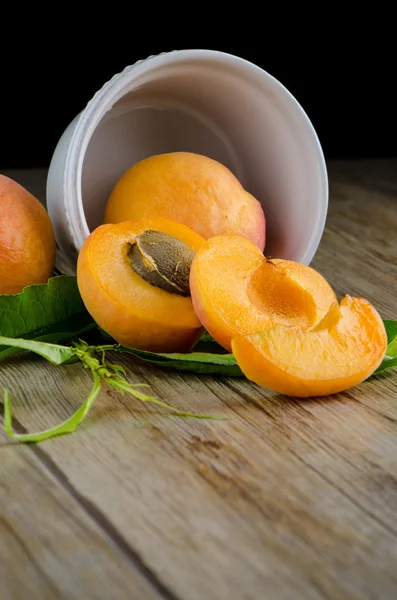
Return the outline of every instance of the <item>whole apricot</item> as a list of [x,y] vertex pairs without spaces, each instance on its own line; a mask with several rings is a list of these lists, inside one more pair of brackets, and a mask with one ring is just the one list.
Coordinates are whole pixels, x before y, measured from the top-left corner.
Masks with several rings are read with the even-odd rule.
[[278,324],[273,327],[253,335],[235,337],[232,342],[232,349],[238,363],[247,378],[260,385],[283,394],[299,397],[324,396],[343,391],[361,383],[375,371],[383,359],[387,346],[387,336],[383,322],[375,308],[365,299],[345,296],[337,310],[332,309],[332,319],[328,316],[313,329],[305,330]]
[[55,236],[51,221],[45,208],[34,196],[18,183],[10,178],[0,174],[0,220],[1,224],[0,235],[0,294],[7,294],[20,293],[27,285],[45,283],[54,271],[56,247]]
[[80,293],[87,309],[100,327],[122,345],[139,349],[160,352],[187,352],[202,335],[203,328],[194,310],[190,296],[189,277],[191,264],[195,254],[206,240],[183,224],[160,218],[152,218],[134,222],[124,222],[117,224],[105,224],[98,227],[87,237],[79,254],[77,266],[77,280]]
[[195,310],[203,325],[219,344],[231,351],[233,338],[239,335],[249,335],[270,327],[277,323],[304,328],[312,327],[322,319],[337,301],[336,295],[324,277],[312,268],[293,261],[266,258],[252,242],[240,235],[223,234],[206,241],[197,253],[193,261],[190,274],[190,286],[192,299]]
[[162,217],[185,224],[206,239],[218,234],[227,233],[236,233],[245,236],[258,246],[259,250],[264,251],[266,227],[265,216],[260,202],[244,189],[237,178],[227,167],[215,160],[203,155],[186,152],[174,152],[152,156],[133,165],[117,182],[108,200],[104,217],[104,223],[114,223],[151,217]]

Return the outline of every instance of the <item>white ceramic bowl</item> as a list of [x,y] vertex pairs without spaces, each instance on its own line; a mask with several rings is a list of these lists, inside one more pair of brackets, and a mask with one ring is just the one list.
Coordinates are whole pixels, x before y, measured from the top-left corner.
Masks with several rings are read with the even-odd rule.
[[267,238],[265,254],[310,264],[323,234],[328,204],[328,179],[323,153],[315,130],[303,109],[287,89],[272,76],[254,64],[235,56],[212,50],[181,50],[150,57],[127,68],[104,85],[64,132],[53,154],[47,181],[47,207],[54,226],[58,245],[57,268],[64,273],[75,274],[77,257],[84,240],[95,227],[102,223],[106,203],[113,187],[122,174],[136,162],[154,154],[182,150],[204,154],[222,162],[234,172],[244,187],[263,204],[267,223]]

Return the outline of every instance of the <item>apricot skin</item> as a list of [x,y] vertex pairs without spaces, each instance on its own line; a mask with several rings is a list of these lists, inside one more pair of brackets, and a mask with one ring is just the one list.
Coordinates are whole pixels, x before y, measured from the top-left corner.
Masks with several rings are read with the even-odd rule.
[[106,224],[157,216],[180,222],[191,228],[206,239],[221,233],[237,233],[245,236],[258,246],[262,252],[265,246],[266,223],[262,207],[259,201],[246,191],[231,171],[222,164],[208,157],[188,152],[175,152],[150,157],[135,164],[117,182],[108,200],[104,218]]
[[47,212],[39,200],[14,180],[0,174],[0,220],[1,224],[0,237],[0,294],[13,294],[21,292],[28,285],[45,283],[54,272],[56,245],[53,227]]
[[253,335],[236,337],[232,342],[232,349],[238,363],[247,378],[261,386],[286,395],[300,397],[323,396],[341,392],[357,385],[369,377],[381,363],[387,347],[387,337],[383,322],[375,308],[366,299],[347,296],[341,302],[338,317],[334,320],[325,318],[324,323],[311,330],[303,330],[277,325],[265,331]]
[[139,349],[157,352],[187,352],[203,334],[203,327],[196,315],[190,298],[165,291],[148,283],[132,270],[128,257],[128,246],[138,234],[150,229],[167,233],[181,240],[196,252],[206,240],[182,224],[159,218],[142,220],[138,222],[127,222],[101,225],[86,238],[78,258],[77,269],[77,278],[79,290],[86,307],[98,325],[122,345]]
[[326,315],[333,304],[337,304],[336,295],[325,279],[311,267],[280,259],[267,260],[254,244],[242,236],[225,234],[209,239],[200,249],[193,261],[190,274],[190,286],[192,299],[195,310],[203,325],[219,344],[231,352],[233,338],[239,335],[247,335],[263,330],[277,323],[299,326],[303,328],[312,327]]

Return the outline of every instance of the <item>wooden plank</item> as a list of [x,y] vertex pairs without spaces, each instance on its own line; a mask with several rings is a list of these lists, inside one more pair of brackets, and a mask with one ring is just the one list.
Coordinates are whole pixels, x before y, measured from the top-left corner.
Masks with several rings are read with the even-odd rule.
[[[310,591],[298,569],[284,566],[284,560],[263,544],[261,531],[256,532],[254,523],[245,521],[238,508],[228,504],[222,496],[224,492],[206,480],[200,472],[201,466],[192,452],[192,463],[186,459],[185,443],[196,440],[208,428],[197,423],[150,417],[149,411],[133,410],[129,401],[122,404],[112,395],[104,394],[98,407],[101,420],[93,410],[91,422],[97,424],[68,438],[61,438],[46,445],[45,452],[50,452],[55,464],[69,456],[71,463],[61,465],[73,486],[94,502],[103,519],[109,521],[124,533],[129,544],[148,560],[166,586],[171,588],[175,596],[183,598],[254,598],[263,584],[269,592],[276,594],[280,584],[297,598],[322,598],[316,591]],[[21,364],[19,369],[8,368],[8,377],[26,377],[25,367]],[[76,380],[77,388],[68,385],[67,393],[76,403],[80,385]],[[38,380],[36,391],[29,392],[37,401],[44,390]],[[186,392],[184,381],[174,374],[172,378]],[[173,435],[177,441],[176,446],[167,446]],[[137,423],[136,415],[141,413],[145,423]],[[48,390],[51,380],[47,375],[45,385]],[[167,383],[160,376],[157,384]],[[22,405],[18,412],[24,416]],[[68,467],[72,468],[70,480]],[[61,398],[57,389],[57,399]],[[226,457],[226,467],[230,460]]]
[[396,295],[397,271],[397,161],[375,161],[364,164],[361,168],[356,164],[330,163],[330,201],[328,218],[322,241],[312,264],[328,279],[339,295],[349,294],[363,296],[374,303],[384,318],[397,318]]
[[[123,600],[153,600],[164,597],[161,587],[140,568],[140,559],[125,552],[120,544],[115,543],[111,532],[104,530],[89,509],[89,505],[72,486],[47,455],[39,448],[12,444],[1,430],[0,440],[0,600],[16,600],[93,599],[113,598]],[[41,364],[38,372],[44,377],[46,371]]]
[[[67,492],[64,481],[70,485],[83,514],[90,517],[116,548],[124,540],[119,552],[140,557],[167,597],[191,600],[278,599],[393,600],[397,595],[397,500],[397,411],[396,374],[379,376],[350,391],[326,399],[299,401],[274,394],[242,380],[173,373],[140,365],[125,357],[116,357],[126,367],[130,381],[148,381],[158,397],[181,408],[229,415],[229,421],[193,421],[170,417],[109,391],[102,393],[85,425],[74,434],[39,445],[41,463]],[[397,179],[391,175],[385,182],[385,171],[391,173],[396,164],[390,161],[386,170],[385,163],[369,163],[363,176],[355,165],[330,164],[332,198],[326,232],[313,265],[327,277],[340,295],[347,293],[363,295],[375,303],[384,317],[396,317],[396,293]],[[0,373],[0,387],[7,384],[17,395],[15,414],[30,432],[58,421],[75,409],[89,385],[88,375],[77,365],[50,367],[38,359],[18,358],[3,363]],[[14,498],[21,512],[27,500]],[[69,576],[74,578],[76,565],[69,564]],[[9,452],[22,452],[18,447],[10,446]],[[28,495],[31,483],[24,485]]]
[[[231,422],[213,424],[154,417],[124,399],[120,402],[112,393],[103,395],[87,426],[71,437],[59,439],[42,445],[79,491],[93,502],[104,518],[120,530],[130,546],[137,549],[175,595],[184,598],[259,598],[260,589],[266,590],[267,598],[278,598],[282,589],[286,598],[348,598],[352,588],[355,598],[394,597],[397,587],[394,571],[397,555],[395,528],[396,506],[392,504],[396,473],[396,440],[394,423],[368,412],[362,405],[352,406],[351,399],[305,403],[305,407],[250,386],[248,402],[241,399],[248,393],[246,382],[188,376],[151,374],[152,387],[164,398],[169,398],[172,390],[175,404],[185,405],[188,383],[193,398],[199,398],[199,409],[228,412]],[[37,404],[41,395],[53,382],[62,408],[67,404],[50,374],[33,395]],[[32,428],[49,424],[49,419],[39,421],[40,412],[23,411],[21,406],[17,412],[32,423]],[[69,397],[76,405],[81,386],[74,372],[74,388],[65,380]],[[147,376],[147,370],[134,367],[135,379]],[[21,364],[14,377],[32,372]]]

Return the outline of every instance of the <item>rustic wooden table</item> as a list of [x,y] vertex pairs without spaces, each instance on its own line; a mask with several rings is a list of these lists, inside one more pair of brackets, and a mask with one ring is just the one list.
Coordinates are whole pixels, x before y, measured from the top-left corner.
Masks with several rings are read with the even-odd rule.
[[[242,380],[166,372],[136,364],[129,358],[118,356],[131,381],[147,381],[158,397],[184,409],[230,415],[227,421],[181,420],[108,391],[102,393],[85,423],[72,435],[29,446],[12,443],[0,430],[0,600],[97,600],[249,600],[395,600],[397,596],[397,372],[381,375],[335,397],[300,401],[275,394]],[[326,230],[313,265],[327,277],[338,294],[363,295],[374,303],[384,318],[397,318],[397,160],[329,163],[331,201]],[[92,380],[79,364],[56,368],[33,356],[19,356],[0,364],[0,386],[12,389],[19,430],[35,431],[63,419],[78,407]],[[7,173],[43,199],[46,171],[23,171]]]

